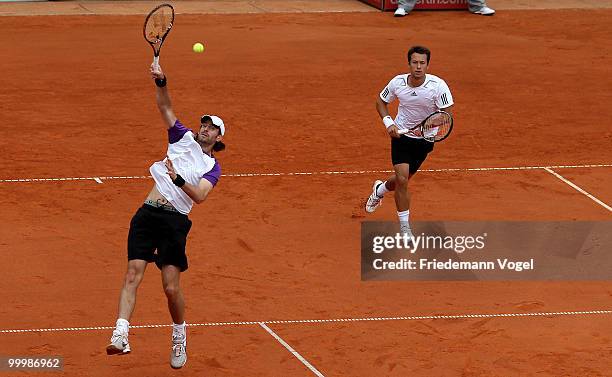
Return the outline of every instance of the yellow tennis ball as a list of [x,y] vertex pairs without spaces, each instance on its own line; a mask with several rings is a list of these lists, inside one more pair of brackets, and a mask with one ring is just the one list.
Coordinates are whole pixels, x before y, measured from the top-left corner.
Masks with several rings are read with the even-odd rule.
[[203,44],[198,42],[193,45],[193,51],[196,53],[202,53],[204,50],[204,46]]

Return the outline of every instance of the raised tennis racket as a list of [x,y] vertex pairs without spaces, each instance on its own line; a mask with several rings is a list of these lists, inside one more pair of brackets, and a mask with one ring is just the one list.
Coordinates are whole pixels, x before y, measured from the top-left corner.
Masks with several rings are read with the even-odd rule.
[[412,134],[416,136],[421,136],[426,140],[430,142],[439,142],[447,138],[451,133],[453,126],[453,119],[451,114],[447,112],[439,110],[431,114],[417,126],[410,129],[397,131],[400,134]]
[[143,34],[146,41],[153,47],[154,57],[153,64],[158,65],[159,63],[159,56],[162,45],[165,39],[168,35],[173,25],[174,19],[174,8],[168,4],[161,4],[152,10],[147,16],[144,23]]

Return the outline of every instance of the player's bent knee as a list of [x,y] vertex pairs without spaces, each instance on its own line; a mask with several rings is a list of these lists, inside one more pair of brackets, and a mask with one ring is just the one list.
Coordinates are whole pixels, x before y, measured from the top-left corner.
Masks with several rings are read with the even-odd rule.
[[136,270],[137,269],[133,269],[129,268],[127,272],[125,278],[125,283],[126,285],[135,286],[133,285],[138,286],[143,278],[143,274]]
[[173,284],[169,284],[169,285],[164,286],[164,291],[165,293],[168,298],[172,298],[177,297],[180,293],[180,287],[177,285]]
[[398,174],[396,174],[396,179],[395,184],[400,188],[405,188],[407,187],[409,178],[406,176]]

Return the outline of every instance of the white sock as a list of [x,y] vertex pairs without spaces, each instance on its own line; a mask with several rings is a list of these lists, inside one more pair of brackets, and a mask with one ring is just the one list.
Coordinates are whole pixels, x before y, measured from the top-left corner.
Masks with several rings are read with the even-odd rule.
[[389,192],[389,191],[386,186],[386,181],[376,187],[376,195],[380,198],[382,198],[385,194]]
[[129,331],[129,322],[126,320],[122,318],[118,318],[116,322],[116,329],[121,332],[126,333],[130,332]]
[[399,220],[400,226],[400,233],[407,236],[412,238],[414,236],[413,235],[410,228],[409,219],[409,210],[405,210],[407,211],[399,211],[397,212]]
[[409,210],[405,210],[407,211],[398,211],[397,214],[399,219],[400,225],[405,224],[407,224],[409,227]]
[[173,337],[186,337],[186,323],[184,322],[181,324],[179,324],[173,323]]

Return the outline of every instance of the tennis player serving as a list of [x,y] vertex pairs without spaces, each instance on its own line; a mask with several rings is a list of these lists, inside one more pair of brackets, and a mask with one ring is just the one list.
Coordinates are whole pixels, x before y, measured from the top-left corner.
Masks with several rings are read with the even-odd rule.
[[161,278],[173,324],[172,340],[171,367],[178,369],[186,363],[186,326],[184,318],[184,298],[179,284],[180,274],[189,267],[185,250],[187,236],[192,224],[187,215],[192,209],[194,202],[200,204],[206,199],[219,180],[221,169],[212,152],[225,149],[222,138],[225,133],[225,125],[219,117],[212,115],[203,115],[198,133],[193,132],[182,124],[174,114],[166,85],[166,78],[159,64],[153,63],[150,70],[151,76],[155,80],[157,105],[167,129],[169,143],[165,159],[155,163],[149,168],[155,184],[143,204],[132,218],[128,238],[128,264],[123,287],[120,294],[117,322],[107,349],[108,354],[125,354],[131,352],[128,341],[129,321],[135,306],[136,292],[141,281],[148,263],[154,262],[161,271]]
[[[435,138],[431,138],[423,132],[423,122],[427,119],[434,119],[429,115],[439,112],[433,117],[438,118],[442,113],[444,125],[433,125],[434,134],[438,132],[438,127],[448,133],[452,127],[451,109],[454,102],[449,89],[445,81],[434,75],[427,73],[431,55],[430,50],[422,46],[412,46],[407,54],[410,73],[395,76],[382,91],[376,101],[376,108],[391,138],[391,158],[395,174],[386,181],[378,180],[374,182],[372,192],[366,202],[365,208],[366,212],[373,212],[381,205],[384,194],[394,190],[395,201],[400,225],[400,233],[413,237],[409,223],[410,193],[408,182],[413,175],[417,172],[429,153],[433,150]],[[394,119],[389,115],[388,104],[399,99],[398,115]],[[443,140],[448,134],[438,139]]]

